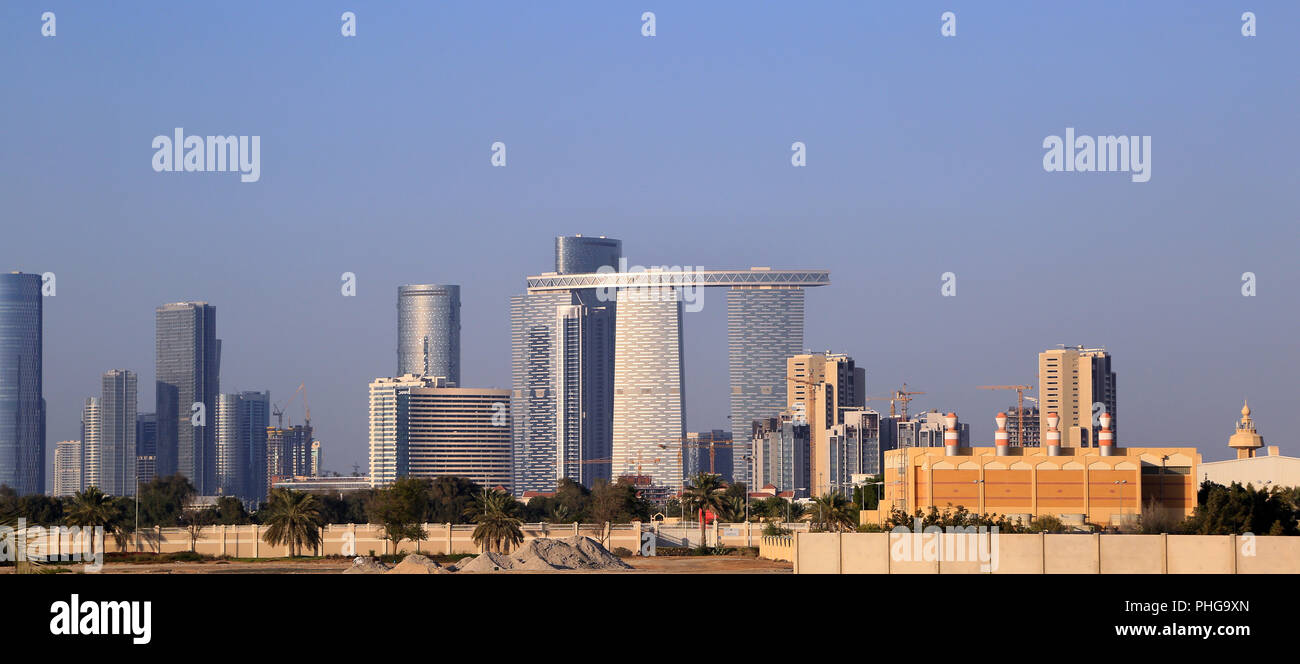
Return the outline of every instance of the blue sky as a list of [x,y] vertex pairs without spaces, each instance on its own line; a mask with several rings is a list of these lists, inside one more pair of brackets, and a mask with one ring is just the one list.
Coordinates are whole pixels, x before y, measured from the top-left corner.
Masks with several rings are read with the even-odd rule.
[[[79,406],[110,367],[140,372],[142,411],[153,407],[154,307],[189,298],[214,303],[224,350],[222,390],[269,389],[277,402],[305,381],[328,469],[365,468],[365,383],[395,370],[395,289],[402,283],[460,283],[463,301],[463,381],[470,386],[509,386],[508,296],[522,291],[524,276],[551,269],[553,236],[580,233],[620,237],[633,264],[829,268],[834,285],[809,291],[807,346],[850,353],[868,370],[868,393],[884,395],[904,382],[927,393],[913,408],[956,410],[980,442],[991,440],[992,416],[1015,396],[974,389],[988,383],[1036,383],[1036,352],[1063,343],[1108,347],[1119,377],[1121,443],[1195,443],[1209,460],[1222,458],[1242,397],[1249,397],[1266,440],[1300,455],[1284,418],[1295,408],[1298,211],[1300,5],[1294,3],[948,2],[687,3],[654,2],[477,3],[133,3],[7,2],[0,6],[0,146],[1,268],[57,274],[58,295],[46,301],[45,391],[50,443],[79,436]],[[727,426],[724,293],[708,292],[704,311],[686,316],[688,419],[692,430]],[[247,185],[234,174],[154,173],[151,140],[177,127],[190,134],[261,135],[261,181]],[[1138,185],[1121,173],[1044,173],[1042,140],[1068,127],[1080,134],[1152,136],[1152,178]],[[957,37],[940,37],[940,13],[957,12]],[[491,168],[489,145],[506,142],[508,167]],[[357,12],[357,37],[339,35],[341,12]],[[1242,38],[1240,13],[1257,13],[1258,37]],[[656,12],[657,37],[641,37],[641,12]],[[358,277],[358,297],[340,296],[340,273]],[[807,144],[808,167],[789,164],[793,141]],[[42,11],[57,15],[57,37],[40,36]],[[958,275],[957,297],[939,295],[944,271]],[[1241,274],[1257,274],[1258,296],[1241,297]]]

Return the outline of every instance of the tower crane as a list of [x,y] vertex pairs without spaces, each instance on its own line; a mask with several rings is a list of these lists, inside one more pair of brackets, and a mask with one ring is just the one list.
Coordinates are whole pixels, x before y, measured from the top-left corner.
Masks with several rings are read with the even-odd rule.
[[284,408],[281,408],[279,404],[272,404],[272,413],[277,419],[277,428],[283,429],[285,409],[290,405],[300,392],[302,392],[305,411],[305,424],[310,427],[310,409],[307,400],[307,396],[304,382],[300,384],[293,394],[284,404]]
[[1015,390],[1017,394],[1017,423],[1018,427],[1017,432],[1019,446],[1023,447],[1025,443],[1024,412],[1024,391],[1033,389],[1033,385],[987,385],[983,386],[978,386],[978,389],[995,390]]

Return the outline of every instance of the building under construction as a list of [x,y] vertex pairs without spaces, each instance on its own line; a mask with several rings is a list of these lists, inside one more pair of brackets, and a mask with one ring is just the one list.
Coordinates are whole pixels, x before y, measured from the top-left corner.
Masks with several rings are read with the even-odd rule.
[[[1040,413],[1037,406],[1025,406],[1022,417],[1018,415],[1016,408],[1014,406],[1007,409],[1008,420],[1007,425],[1009,444],[1014,447],[1040,447]],[[1025,430],[1023,443],[1019,428],[1019,423],[1023,420]]]

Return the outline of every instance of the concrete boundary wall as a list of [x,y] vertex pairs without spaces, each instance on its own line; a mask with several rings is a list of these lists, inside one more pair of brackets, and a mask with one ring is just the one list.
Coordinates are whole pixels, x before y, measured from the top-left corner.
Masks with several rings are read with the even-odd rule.
[[1300,574],[1300,537],[1240,536],[1076,534],[906,533],[797,533],[786,542],[760,544],[760,557],[782,560],[793,559],[795,573],[829,574],[846,573],[869,574],[1189,574]]
[[[214,557],[251,558],[272,558],[288,556],[287,545],[273,546],[264,541],[265,525],[220,526],[201,527],[194,538],[185,528],[152,528],[128,536],[122,547],[110,533],[105,535],[102,549],[107,552],[177,553],[190,551]],[[609,549],[623,548],[636,553],[641,549],[642,532],[655,532],[656,547],[700,545],[699,525],[662,526],[634,522],[630,524],[566,524],[526,523],[521,526],[525,543],[535,538],[562,538],[579,535],[597,540]],[[384,538],[383,528],[375,524],[328,524],[321,529],[321,546],[316,549],[301,551],[301,555],[386,555],[394,553],[392,543]],[[416,542],[403,539],[397,552],[417,552],[430,555],[477,554],[479,550],[472,540],[473,524],[443,524],[423,524],[426,539]],[[715,523],[705,527],[703,540],[710,546],[759,546],[763,525],[752,523]],[[31,551],[47,548],[53,554],[75,551],[79,545],[71,535],[54,536],[54,529],[30,528],[26,540]],[[788,524],[791,530],[807,529],[807,524]]]

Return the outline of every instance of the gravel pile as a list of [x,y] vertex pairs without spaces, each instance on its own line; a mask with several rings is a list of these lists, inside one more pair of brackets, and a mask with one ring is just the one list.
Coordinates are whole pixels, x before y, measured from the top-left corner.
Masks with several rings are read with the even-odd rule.
[[449,573],[449,569],[445,568],[435,561],[421,554],[409,554],[399,564],[383,573],[390,574],[442,574]]
[[379,574],[386,573],[389,569],[389,567],[369,556],[362,556],[354,559],[352,567],[344,570],[343,574]]
[[532,571],[537,572],[567,570],[623,570],[632,568],[590,537],[573,536],[560,540],[543,538],[530,540],[521,548],[509,554],[489,552],[473,558],[466,558],[454,567],[456,572]]
[[514,562],[508,555],[494,552],[486,552],[475,557],[462,559],[453,569],[457,572],[494,572],[514,569]]

